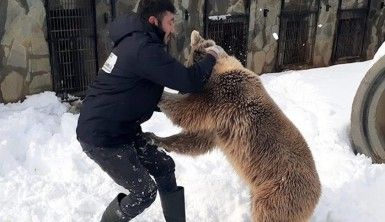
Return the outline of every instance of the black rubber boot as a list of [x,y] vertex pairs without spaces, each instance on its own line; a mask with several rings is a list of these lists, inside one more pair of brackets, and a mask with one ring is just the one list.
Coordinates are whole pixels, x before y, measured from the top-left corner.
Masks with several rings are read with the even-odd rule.
[[163,212],[166,222],[186,222],[185,211],[184,189],[183,187],[178,187],[176,191],[169,193],[162,192],[160,195]]
[[102,222],[126,222],[133,218],[130,218],[122,211],[120,205],[120,201],[127,195],[122,193],[121,193],[117,195],[117,196],[108,206],[103,214],[101,221]]

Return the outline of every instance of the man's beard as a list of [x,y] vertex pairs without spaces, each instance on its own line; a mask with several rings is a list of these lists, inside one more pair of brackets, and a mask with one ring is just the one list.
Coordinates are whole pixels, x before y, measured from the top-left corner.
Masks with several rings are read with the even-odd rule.
[[166,33],[164,32],[162,28],[154,24],[151,24],[152,27],[154,32],[159,38],[162,42],[165,42],[165,37]]
[[165,44],[169,45],[168,44],[174,39],[175,39],[175,35],[173,33],[169,33],[167,37],[166,35],[164,40]]

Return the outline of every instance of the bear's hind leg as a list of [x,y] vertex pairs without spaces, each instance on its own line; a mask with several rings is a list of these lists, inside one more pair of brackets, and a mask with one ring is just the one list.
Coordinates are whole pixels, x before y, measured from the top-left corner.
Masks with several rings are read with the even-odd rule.
[[309,222],[311,217],[311,212],[307,212],[299,210],[292,206],[290,204],[284,195],[278,192],[270,196],[253,196],[251,204],[252,221],[255,222]]

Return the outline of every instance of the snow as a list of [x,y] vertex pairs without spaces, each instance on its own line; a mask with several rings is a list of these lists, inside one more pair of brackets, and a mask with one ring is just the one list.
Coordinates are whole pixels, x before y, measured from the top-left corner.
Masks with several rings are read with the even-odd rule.
[[273,33],[273,36],[276,41],[277,39],[278,41],[279,37],[277,33]]
[[217,21],[220,20],[225,20],[229,17],[231,17],[231,14],[227,14],[223,15],[216,15],[207,17],[209,18],[209,20]]
[[[104,209],[117,193],[126,191],[117,185],[91,160],[83,153],[77,140],[75,132],[78,116],[67,112],[69,106],[60,102],[51,91],[29,97],[22,103],[0,105],[0,221],[31,221],[36,222],[99,221]],[[385,166],[371,163],[370,159],[362,155],[355,155],[352,151],[349,135],[351,104],[359,84],[372,62],[363,62],[302,71],[291,71],[261,76],[266,88],[273,98],[304,135],[311,148],[321,180],[323,192],[319,203],[312,218],[312,222],[381,222],[385,217],[384,204]],[[250,221],[250,213],[249,190],[236,174],[223,155],[218,149],[208,154],[194,158],[170,153],[176,163],[177,182],[185,187],[187,221]],[[163,114],[155,114],[152,119],[143,125],[144,131],[152,131],[161,136],[165,136],[180,132]],[[134,221],[163,221],[159,197],[142,215],[137,217]]]
[[372,63],[373,64],[379,60],[382,56],[385,56],[385,41],[377,51],[373,58]]

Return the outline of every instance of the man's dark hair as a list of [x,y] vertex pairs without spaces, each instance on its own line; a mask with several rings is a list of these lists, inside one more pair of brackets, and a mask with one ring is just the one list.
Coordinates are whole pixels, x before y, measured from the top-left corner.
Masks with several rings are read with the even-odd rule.
[[163,18],[163,14],[167,11],[168,11],[175,14],[176,10],[171,0],[141,0],[138,5],[137,14],[143,19],[147,21],[150,16],[155,16],[157,19],[162,20]]

